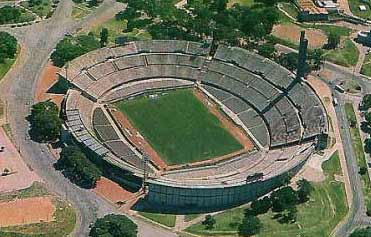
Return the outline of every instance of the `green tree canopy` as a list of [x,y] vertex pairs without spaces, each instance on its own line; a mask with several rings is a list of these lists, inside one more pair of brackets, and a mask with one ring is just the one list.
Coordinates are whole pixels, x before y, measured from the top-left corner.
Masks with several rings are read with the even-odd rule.
[[69,178],[72,182],[84,188],[91,188],[95,187],[96,183],[101,177],[101,172],[85,155],[80,149],[79,147],[75,146],[69,146],[64,148],[63,148],[58,161],[55,165],[56,169],[62,170],[64,175]]
[[267,212],[272,206],[272,202],[270,198],[268,197],[264,197],[264,198],[256,200],[251,203],[251,210],[247,211],[250,212],[252,213],[250,214],[257,215],[262,214]]
[[256,216],[252,215],[246,215],[242,221],[243,222],[239,225],[238,232],[240,236],[248,237],[251,236],[258,234],[262,226],[261,222],[260,221]]
[[0,63],[3,63],[5,59],[10,58],[14,58],[17,51],[17,40],[11,35],[5,32],[0,32]]
[[294,190],[289,186],[285,186],[273,192],[272,192],[271,196],[272,204],[272,210],[276,212],[280,212],[284,210],[288,209],[296,205],[298,201],[298,197],[296,191]]
[[59,111],[57,105],[51,101],[45,101],[36,104],[32,106],[31,114],[29,120],[31,124],[31,128],[30,133],[32,139],[39,142],[54,142],[59,138],[62,126],[62,122],[59,116]]
[[362,110],[367,110],[371,108],[371,94],[367,94],[365,95],[364,96],[362,100],[361,107]]
[[367,138],[364,143],[364,149],[366,153],[371,154],[371,138]]
[[260,4],[259,8],[252,8],[235,4],[231,7],[227,7],[228,0],[188,0],[184,9],[175,8],[173,0],[125,0],[128,5],[127,11],[120,12],[116,15],[116,19],[128,19],[128,29],[131,30],[135,28],[134,26],[142,23],[140,28],[144,28],[151,34],[154,39],[173,39],[196,40],[200,41],[209,37],[213,37],[215,42],[221,42],[236,45],[243,41],[247,42],[251,39],[260,39],[270,33],[274,24],[278,22],[279,16],[277,9],[273,7],[270,1]]
[[102,28],[101,32],[100,33],[100,43],[101,47],[103,47],[107,45],[108,39],[108,29],[106,28]]
[[371,112],[366,112],[365,115],[365,119],[368,124],[371,125]]
[[329,36],[328,34],[328,41],[326,45],[324,45],[324,48],[327,49],[334,49],[339,45],[340,41],[340,35],[333,32],[330,32]]
[[82,35],[75,37],[67,37],[62,40],[58,43],[54,52],[52,53],[51,58],[55,66],[62,67],[68,62],[86,53],[96,49],[100,48],[101,44],[91,33],[87,35]]
[[89,234],[90,237],[136,237],[137,235],[137,225],[127,217],[123,215],[117,215],[111,214],[98,219],[93,226]]
[[215,224],[216,224],[215,218],[214,217],[210,215],[206,215],[204,221],[201,223],[206,227],[204,228],[211,230],[209,229],[213,229]]
[[310,182],[305,179],[300,179],[302,180],[297,181],[298,188],[297,193],[298,199],[300,203],[302,203],[308,201],[309,199],[310,194],[314,189]]
[[367,227],[365,228],[360,228],[353,231],[349,237],[370,237],[371,235],[371,227]]
[[18,22],[21,15],[21,12],[19,8],[12,6],[5,6],[0,8],[0,24],[16,23]]

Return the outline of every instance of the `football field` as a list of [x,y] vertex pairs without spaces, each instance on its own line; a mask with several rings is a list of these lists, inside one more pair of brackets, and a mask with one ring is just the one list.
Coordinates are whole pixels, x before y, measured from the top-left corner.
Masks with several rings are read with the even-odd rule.
[[122,101],[115,104],[117,108],[127,116],[130,121],[146,139],[168,165],[175,165],[188,163],[205,160],[221,156],[243,149],[243,147],[222,125],[220,121],[196,98],[191,89],[183,89],[170,92],[154,98],[144,97],[140,97],[130,101]]

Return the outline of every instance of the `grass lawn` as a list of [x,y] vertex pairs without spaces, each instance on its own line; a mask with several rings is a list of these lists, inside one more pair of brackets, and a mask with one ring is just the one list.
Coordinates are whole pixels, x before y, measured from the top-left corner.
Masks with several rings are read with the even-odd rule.
[[9,70],[15,61],[15,59],[5,59],[5,62],[4,63],[0,63],[0,80],[2,79]]
[[52,10],[52,4],[51,0],[40,0],[37,4],[30,6],[29,2],[27,1],[21,3],[22,6],[30,10],[38,15],[38,16],[43,17],[47,16]]
[[[61,237],[66,236],[71,233],[75,225],[76,221],[76,215],[72,207],[66,202],[56,198],[53,198],[53,201],[56,206],[56,210],[54,214],[55,221],[44,223],[31,224],[25,225],[8,227],[0,228],[0,236],[25,237],[51,237],[49,236],[57,237]],[[0,194],[0,201],[8,201],[16,199],[20,199],[50,195],[43,185],[39,183],[34,183],[32,186],[26,189],[5,194]]]
[[151,39],[151,35],[149,33],[142,29],[135,29],[131,32],[125,33],[122,32],[127,28],[127,20],[117,20],[113,18],[100,25],[96,27],[95,27],[91,30],[94,34],[98,38],[102,29],[103,28],[107,28],[109,33],[108,42],[109,40],[110,44],[114,44],[115,43],[115,39],[120,36],[125,36],[137,38],[139,40],[144,40]]
[[185,222],[193,221],[192,220],[200,216],[200,214],[188,214],[187,216],[186,214],[184,218]]
[[338,64],[347,67],[354,66],[357,64],[359,53],[358,49],[352,41],[348,39],[347,39],[342,42],[340,47],[336,49],[327,51],[324,55],[325,59],[336,64]]
[[[301,236],[302,237],[328,237],[333,229],[346,215],[348,208],[346,202],[345,189],[343,183],[335,181],[334,174],[341,174],[341,169],[338,155],[336,152],[329,160],[323,163],[322,167],[326,175],[326,180],[317,184],[313,184],[314,189],[308,202],[297,207],[298,211],[297,222],[293,224],[281,224],[272,218],[274,213],[270,212],[258,216],[262,223],[263,227],[259,235],[256,236],[264,237],[268,236],[281,237]],[[237,236],[237,228],[243,217],[244,208],[236,208],[224,212],[215,216],[216,224],[213,230],[206,230],[202,224],[196,224],[188,228],[187,231],[205,236],[214,235],[220,235]]]
[[283,2],[282,4],[281,2],[282,8],[285,12],[286,12],[291,16],[296,19],[297,19],[299,12],[297,8],[291,3],[289,2]]
[[237,3],[238,4],[245,6],[249,6],[250,7],[254,5],[255,5],[256,1],[255,3],[255,0],[229,0],[228,5],[228,6],[232,6]]
[[[356,128],[350,128],[349,127],[352,140],[352,145],[356,156],[358,167],[367,167],[367,165],[363,147],[363,143],[360,134],[358,127],[354,127]],[[364,194],[366,206],[371,206],[371,186],[368,172],[366,172],[366,174],[361,176],[362,184],[362,189]],[[349,103],[345,103],[345,109],[348,122],[349,121],[357,121],[353,106]]]
[[[359,0],[348,0],[349,5],[352,13],[357,16],[366,19],[371,19],[371,11],[370,7],[368,3],[364,3],[363,1]],[[360,5],[364,5],[365,6],[367,10],[365,11],[360,11],[359,8]]]
[[72,14],[72,18],[75,19],[79,19],[83,18],[88,15],[92,12],[92,9],[87,6],[84,4],[77,4],[73,7]]
[[176,219],[176,215],[170,214],[165,214],[146,212],[138,212],[140,215],[145,217],[151,220],[169,227],[174,227],[175,225]]
[[317,25],[313,24],[309,25],[307,24],[303,24],[303,27],[308,27],[322,30],[328,37],[331,33],[337,35],[341,37],[344,37],[349,36],[352,31],[352,30],[346,27],[334,25],[319,24]]
[[204,160],[228,154],[243,148],[241,144],[225,129],[222,126],[221,122],[196,98],[191,89],[178,90],[167,93],[156,98],[142,97],[129,101],[123,101],[115,104],[118,108],[127,115],[129,119],[149,142],[152,146],[168,164],[172,165],[181,164]]
[[361,69],[361,74],[363,74],[367,76],[371,77],[371,54],[367,54]]

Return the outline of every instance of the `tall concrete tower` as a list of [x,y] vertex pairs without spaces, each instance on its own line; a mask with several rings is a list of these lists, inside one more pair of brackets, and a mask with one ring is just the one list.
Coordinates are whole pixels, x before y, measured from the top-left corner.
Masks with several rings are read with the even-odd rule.
[[305,37],[305,31],[301,31],[300,41],[299,50],[298,61],[297,70],[297,74],[296,79],[300,80],[300,79],[304,77],[306,64],[307,55],[308,41]]

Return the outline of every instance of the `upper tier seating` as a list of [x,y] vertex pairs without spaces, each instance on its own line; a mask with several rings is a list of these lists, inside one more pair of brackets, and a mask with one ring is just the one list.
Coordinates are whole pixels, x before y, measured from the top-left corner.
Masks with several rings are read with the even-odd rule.
[[[91,150],[102,156],[108,153],[110,151],[103,146],[91,135],[86,126],[82,117],[85,117],[87,112],[81,110],[87,110],[90,108],[81,108],[80,100],[87,100],[87,99],[82,96],[78,91],[74,90],[69,90],[66,103],[65,111],[66,117],[66,124],[69,130],[74,136],[77,140],[79,142]],[[85,101],[84,101],[83,105],[88,103]]]
[[304,138],[308,139],[321,133],[322,132],[327,132],[327,125],[326,112],[323,107],[319,99],[308,85],[297,83],[289,92],[289,96],[298,109],[300,114],[303,121],[304,133]]
[[136,167],[142,167],[143,163],[142,159],[136,155],[134,151],[123,141],[120,138],[118,134],[113,127],[101,108],[96,108],[93,115],[93,120],[94,128],[101,141],[117,156],[122,160]]
[[219,46],[216,52],[215,57],[217,59],[227,62],[235,63],[239,66],[248,70],[259,74],[275,85],[280,88],[285,89],[292,83],[294,79],[292,73],[283,67],[261,56],[240,48],[221,46]]
[[[307,84],[295,81],[292,73],[270,60],[243,49],[223,46],[219,46],[213,60],[205,57],[211,49],[204,44],[184,41],[155,40],[133,42],[121,47],[99,49],[72,61],[69,66],[67,72],[69,81],[83,91],[85,96],[100,102],[112,102],[140,94],[148,91],[190,86],[196,82],[201,82],[208,92],[215,97],[235,114],[263,146],[280,146],[298,142],[303,138],[310,139],[327,130],[327,124],[326,113],[318,97]],[[84,123],[90,130],[91,122],[87,119]],[[82,119],[92,115],[84,111]],[[88,103],[85,107],[91,109]],[[267,135],[269,130],[270,139]]]
[[121,87],[112,91],[106,95],[101,100],[106,103],[108,102],[110,103],[124,99],[144,93],[148,91],[157,90],[169,89],[173,88],[188,87],[193,85],[194,83],[188,81],[173,79],[155,79],[151,80],[148,80],[131,83],[124,86],[126,87]]

